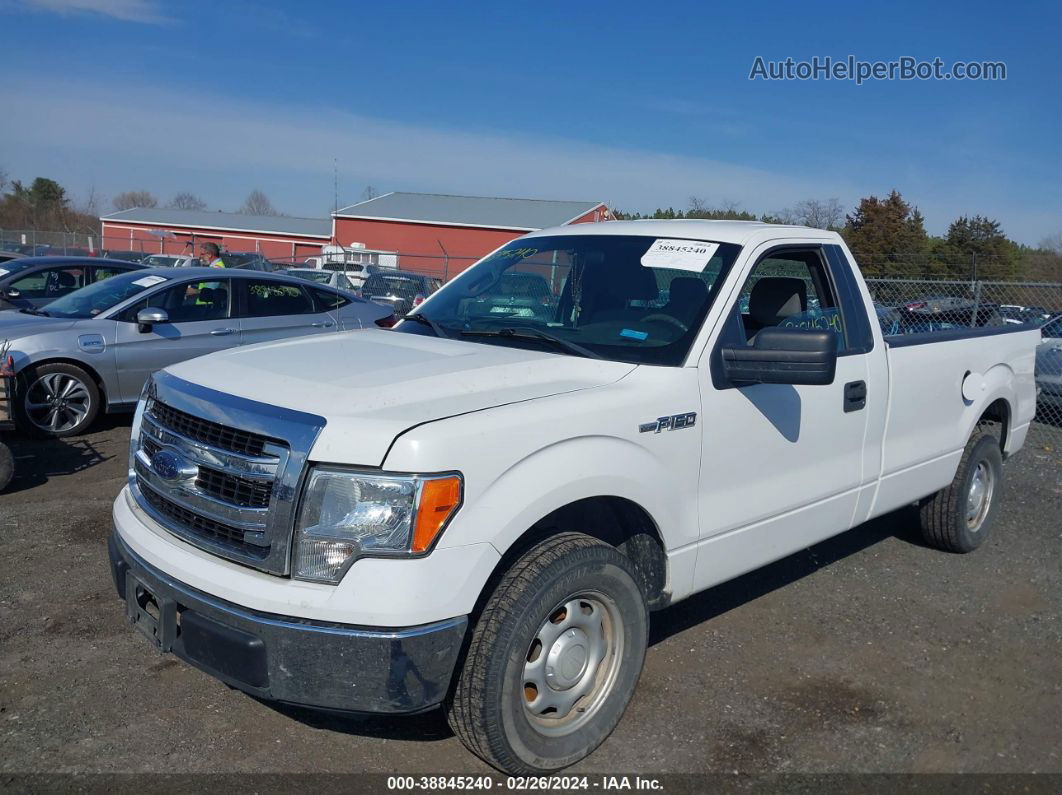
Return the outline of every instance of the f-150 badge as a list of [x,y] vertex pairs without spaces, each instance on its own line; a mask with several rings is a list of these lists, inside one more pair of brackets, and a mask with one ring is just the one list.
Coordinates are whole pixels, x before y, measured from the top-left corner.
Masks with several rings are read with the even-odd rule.
[[659,433],[665,430],[671,431],[695,426],[697,414],[693,412],[661,417],[649,423],[639,424],[639,433]]

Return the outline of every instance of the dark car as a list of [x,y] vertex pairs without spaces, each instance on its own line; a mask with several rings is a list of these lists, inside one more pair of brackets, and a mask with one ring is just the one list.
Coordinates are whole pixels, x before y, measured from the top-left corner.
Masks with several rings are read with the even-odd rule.
[[114,251],[104,251],[103,256],[107,258],[140,263],[147,255],[144,251],[124,250],[116,250]]
[[484,294],[467,300],[467,305],[463,311],[470,316],[487,316],[497,318],[513,317],[538,319],[544,322],[552,319],[556,303],[556,299],[546,278],[538,274],[522,272],[509,272],[501,275],[495,290],[488,291]]
[[6,262],[15,259],[19,259],[26,256],[18,252],[5,250],[0,247],[0,263]]
[[906,333],[917,333],[932,332],[956,328],[981,327],[1000,327],[1006,325],[999,304],[982,302],[978,303],[968,298],[947,296],[920,299],[898,307],[904,328]]
[[73,292],[85,286],[124,272],[142,268],[139,264],[121,260],[114,260],[95,257],[25,257],[0,264],[0,310],[20,309],[44,306],[55,299]]
[[256,252],[234,252],[226,251],[221,254],[220,258],[226,267],[267,272],[272,272],[276,269],[275,265],[261,254]]
[[370,301],[393,308],[395,315],[400,317],[406,314],[441,287],[441,279],[413,272],[393,270],[388,270],[371,274],[361,288],[361,295]]

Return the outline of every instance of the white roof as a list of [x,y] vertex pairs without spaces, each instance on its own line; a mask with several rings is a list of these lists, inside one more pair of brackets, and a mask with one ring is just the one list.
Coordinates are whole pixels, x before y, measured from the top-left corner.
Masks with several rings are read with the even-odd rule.
[[839,240],[837,233],[803,226],[772,224],[750,221],[683,219],[670,220],[645,219],[629,221],[613,221],[594,223],[583,223],[545,229],[531,233],[528,237],[583,234],[634,235],[661,238],[691,239],[745,245],[753,239],[788,238],[797,237]]

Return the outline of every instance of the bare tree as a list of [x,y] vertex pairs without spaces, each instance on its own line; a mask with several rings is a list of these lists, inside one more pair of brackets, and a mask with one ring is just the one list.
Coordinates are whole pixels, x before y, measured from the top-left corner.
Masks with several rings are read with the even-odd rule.
[[1042,249],[1052,251],[1059,254],[1062,254],[1062,231],[1060,231],[1043,239],[1038,246]]
[[256,188],[251,191],[240,210],[242,214],[269,216],[279,215],[264,192]]
[[843,225],[844,217],[844,210],[838,198],[830,198],[825,200],[807,199],[799,202],[789,211],[795,222],[805,226],[823,229],[838,229]]
[[362,200],[367,201],[376,198],[380,195],[379,191],[372,185],[367,185],[362,194]]
[[154,208],[158,206],[158,201],[149,191],[143,190],[135,190],[120,193],[115,196],[112,203],[115,209],[120,211],[135,208]]
[[173,198],[168,205],[169,208],[183,210],[194,210],[201,211],[206,209],[206,203],[197,196],[189,192],[179,192]]
[[9,176],[5,169],[0,168],[0,194],[3,194],[9,181]]

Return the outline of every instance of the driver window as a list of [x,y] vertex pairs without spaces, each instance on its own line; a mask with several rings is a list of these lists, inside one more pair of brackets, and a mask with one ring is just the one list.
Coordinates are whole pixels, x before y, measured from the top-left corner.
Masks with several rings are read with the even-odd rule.
[[738,320],[748,345],[754,344],[757,333],[765,328],[774,327],[832,331],[836,335],[838,351],[845,349],[844,323],[841,311],[835,299],[826,268],[818,250],[800,250],[788,252],[776,252],[761,260],[755,265],[739,295],[735,309]]
[[14,281],[8,286],[19,290],[24,298],[56,298],[72,292],[84,286],[85,268],[77,267],[46,269]]

